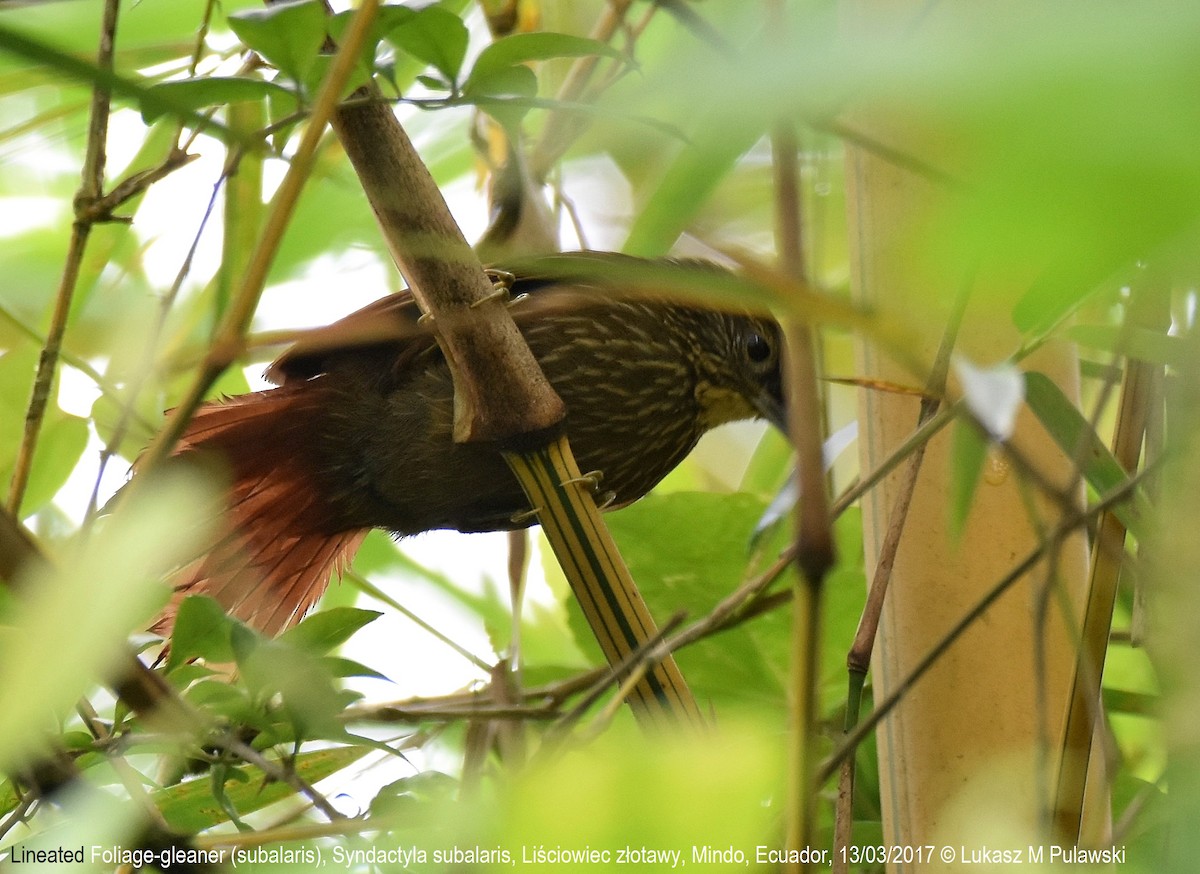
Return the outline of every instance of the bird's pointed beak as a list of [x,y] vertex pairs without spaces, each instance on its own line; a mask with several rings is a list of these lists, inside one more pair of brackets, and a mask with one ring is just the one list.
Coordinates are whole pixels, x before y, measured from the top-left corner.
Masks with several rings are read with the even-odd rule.
[[785,437],[789,435],[787,420],[787,411],[781,398],[767,388],[763,388],[752,401],[753,406],[761,417],[769,422],[782,432]]

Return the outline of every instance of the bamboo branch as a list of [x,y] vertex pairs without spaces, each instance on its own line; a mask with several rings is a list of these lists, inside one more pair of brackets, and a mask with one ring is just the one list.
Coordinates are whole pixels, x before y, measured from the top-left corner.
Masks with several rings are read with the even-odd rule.
[[[580,603],[609,606],[611,614],[584,607],[611,665],[618,665],[659,634],[603,524],[589,492],[580,486],[581,477],[565,441],[554,439],[565,411],[449,210],[438,188],[388,104],[369,100],[339,107],[332,123],[360,179],[394,259],[426,317],[432,321],[455,384],[455,439],[460,442],[489,442],[501,448],[549,536],[556,530],[584,530],[580,538],[560,538],[554,546]],[[659,724],[666,713],[698,721],[699,711],[671,656],[667,655],[645,674],[630,701],[639,720]]]

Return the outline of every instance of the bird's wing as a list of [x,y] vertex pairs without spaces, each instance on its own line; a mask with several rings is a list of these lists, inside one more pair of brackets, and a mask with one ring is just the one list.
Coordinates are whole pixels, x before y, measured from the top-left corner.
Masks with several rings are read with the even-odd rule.
[[[282,385],[286,382],[309,379],[325,371],[325,359],[332,353],[371,346],[395,346],[398,362],[408,359],[430,348],[435,341],[434,324],[420,319],[421,313],[411,292],[405,290],[379,299],[325,327],[306,332],[305,337],[287,350],[268,367],[265,376],[273,384]],[[536,276],[522,276],[514,279],[510,289],[514,303],[511,312],[517,325],[563,312],[571,312],[604,294],[577,283],[566,285],[552,278]]]
[[304,338],[288,349],[269,366],[265,375],[268,380],[279,385],[291,380],[308,379],[323,371],[323,362],[328,353],[355,348],[420,341],[421,345],[428,345],[433,336],[427,325],[419,322],[420,312],[410,291],[404,290],[379,299],[327,326],[307,333]]

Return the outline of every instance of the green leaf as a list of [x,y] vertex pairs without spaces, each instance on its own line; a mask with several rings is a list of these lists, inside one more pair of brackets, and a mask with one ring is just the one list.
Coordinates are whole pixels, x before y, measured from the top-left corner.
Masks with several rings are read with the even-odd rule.
[[203,510],[214,498],[199,479],[181,471],[160,474],[136,492],[84,538],[61,548],[55,564],[29,568],[15,583],[28,595],[10,611],[9,622],[0,632],[0,770],[6,771],[42,741],[46,715],[72,706],[92,686],[108,678],[128,654],[127,635],[151,616],[162,598],[161,576],[204,541],[209,523]]
[[0,815],[4,815],[15,808],[21,799],[11,781],[3,778],[0,782]]
[[[182,833],[194,834],[229,820],[229,816],[214,797],[209,778],[197,778],[154,792],[151,797],[170,827]],[[285,783],[265,782],[257,770],[244,767],[229,769],[228,779],[224,786],[224,794],[243,816],[295,794],[295,790]],[[308,783],[315,783],[354,763],[371,750],[362,747],[348,746],[303,753],[295,758],[293,765],[297,774]]]
[[[162,103],[185,107],[193,111],[209,107],[241,102],[270,100],[273,107],[286,115],[297,111],[299,102],[295,94],[290,90],[276,83],[250,77],[206,77],[160,83],[151,87],[149,92],[162,98]],[[143,108],[142,116],[147,125],[165,113],[161,105]]]
[[[535,73],[523,64],[510,67],[504,67],[493,70],[484,75],[472,77],[464,87],[464,95],[470,98],[490,97],[495,98],[533,98],[537,92],[537,81]],[[529,107],[520,107],[522,113],[527,111]]]
[[234,655],[231,643],[231,630],[235,622],[226,613],[217,601],[207,596],[193,595],[184,599],[180,605],[172,633],[170,653],[166,667],[168,673],[196,658],[202,658],[210,662],[220,663],[233,661]]
[[[1107,447],[1075,406],[1046,375],[1029,371],[1026,375],[1026,401],[1038,419],[1062,450],[1071,458],[1081,457],[1085,479],[1101,495],[1113,490],[1126,480],[1126,473]],[[1145,534],[1138,518],[1146,514],[1134,512],[1137,499],[1117,504],[1112,510],[1126,527],[1141,538]]]
[[960,418],[955,420],[953,428],[951,497],[950,506],[950,529],[955,538],[962,537],[987,455],[988,444],[976,427]]
[[[679,852],[680,858],[641,867],[648,871],[668,871],[682,863],[691,863],[692,846],[699,844],[722,848],[745,848],[747,861],[736,864],[703,864],[694,867],[699,871],[724,871],[751,867],[755,843],[762,843],[778,818],[773,800],[781,797],[785,772],[779,734],[734,720],[722,720],[720,731],[708,733],[641,734],[629,724],[616,725],[597,739],[562,757],[541,757],[524,770],[497,812],[503,819],[496,827],[497,843],[510,849],[518,860],[523,846],[612,848],[630,847]],[[617,870],[612,863],[596,867]],[[576,871],[588,870],[588,866],[578,865]]]
[[323,659],[323,663],[335,678],[359,677],[365,677],[387,681],[391,678],[355,660],[331,656]]
[[197,681],[186,690],[185,699],[194,706],[217,717],[223,718],[231,724],[252,726],[260,730],[267,730],[271,723],[251,700],[246,689],[240,686],[232,686],[225,680],[219,679]]
[[280,642],[297,647],[315,655],[321,655],[332,651],[350,638],[354,633],[380,616],[380,612],[350,607],[339,607],[312,614],[279,637]]
[[[56,406],[48,410],[38,440],[32,469],[21,508],[22,514],[27,515],[37,511],[51,501],[70,476],[83,454],[88,442],[88,428],[86,420],[62,412]],[[0,473],[0,481],[7,481],[11,473],[11,469]]]
[[343,707],[331,670],[322,661],[305,650],[278,640],[263,640],[237,625],[232,636],[233,647],[241,675],[252,694],[258,701],[267,701],[279,694],[283,710],[299,738],[340,737],[345,732],[337,719]]
[[[652,613],[660,622],[684,609],[689,622],[700,619],[758,569],[759,562],[749,550],[750,537],[768,501],[747,494],[682,493],[654,494],[605,518]],[[677,653],[679,665],[697,697],[722,711],[752,709],[777,713],[784,709],[790,653],[791,614],[788,609],[774,609],[717,635],[702,639]],[[855,632],[865,595],[860,515],[852,509],[836,520],[835,531],[839,561],[829,576],[822,646],[822,706],[830,713],[845,700],[845,654]],[[570,622],[581,645],[602,663],[594,637],[577,607],[572,604]],[[769,558],[777,554],[787,532],[776,532],[771,541],[755,552]],[[776,587],[786,590],[792,575],[790,570]]]
[[524,66],[516,66],[497,70],[487,76],[472,80],[464,90],[464,98],[473,102],[507,130],[511,136],[515,136],[521,121],[533,106],[532,101],[537,91],[537,80],[532,70]]
[[477,90],[473,85],[479,80],[489,79],[505,69],[523,65],[528,62],[563,57],[606,56],[619,59],[623,56],[619,51],[597,40],[560,33],[538,32],[513,34],[495,41],[486,47],[475,61],[464,87],[466,91]]
[[1188,360],[1187,341],[1184,337],[1169,335],[1161,332],[1135,327],[1122,327],[1099,325],[1076,325],[1068,328],[1065,333],[1068,338],[1084,346],[1099,349],[1141,361],[1173,367],[1180,367]]
[[6,23],[0,23],[0,56],[7,52],[38,64],[46,65],[62,77],[91,85],[105,86],[117,97],[131,99],[144,111],[148,110],[176,115],[186,122],[203,128],[208,132],[230,140],[228,130],[222,125],[208,119],[197,113],[152,93],[148,80],[121,75],[61,50],[55,45],[12,29]]
[[721,122],[720,114],[723,110],[719,108],[707,114],[688,143],[683,146],[659,181],[657,187],[636,217],[621,251],[645,257],[659,257],[668,252],[721,182],[731,171],[740,157],[748,151],[761,136],[763,130],[749,125],[740,125],[730,128]]
[[284,74],[307,87],[312,86],[311,75],[326,38],[327,15],[321,0],[303,0],[293,3],[282,3],[263,9],[246,10],[229,16],[228,21],[232,30],[246,46],[261,55]]
[[403,51],[434,67],[450,82],[457,82],[469,41],[469,35],[466,27],[458,16],[437,6],[429,6],[419,10],[403,8],[387,7],[389,28],[383,38]]
[[[605,518],[644,597],[659,621],[685,609],[689,620],[698,620],[745,578],[750,561],[749,544],[754,525],[766,506],[764,501],[746,494],[679,493],[652,496]],[[680,666],[700,700],[775,708],[782,706],[787,671],[789,613],[778,610],[717,638],[704,639],[678,654]],[[577,638],[595,647],[591,632],[576,620],[577,612],[572,614]]]
[[373,816],[395,817],[400,821],[419,810],[423,806],[431,804],[452,804],[461,788],[460,781],[441,772],[431,770],[398,780],[382,787],[370,803],[370,811]]

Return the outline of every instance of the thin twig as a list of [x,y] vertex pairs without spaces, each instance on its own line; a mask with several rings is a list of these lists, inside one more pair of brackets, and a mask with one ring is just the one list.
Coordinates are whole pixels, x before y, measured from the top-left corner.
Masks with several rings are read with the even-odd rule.
[[[99,464],[85,518],[90,519],[97,513],[101,485],[109,462],[117,454],[131,423],[137,415],[137,401],[152,373],[157,348],[165,330],[170,312],[191,269],[201,238],[214,209],[220,189],[229,172],[231,162],[227,162],[213,190],[189,248],[170,288],[160,301],[157,316],[143,347],[141,360],[133,372],[133,377],[126,388],[125,399],[110,437],[100,451]],[[241,148],[234,145],[235,154]]]
[[[13,516],[20,517],[20,508],[32,468],[33,458],[47,407],[73,297],[78,282],[92,222],[86,217],[88,209],[102,195],[108,124],[111,102],[111,90],[99,82],[93,90],[89,127],[81,185],[75,199],[76,216],[45,345],[42,350],[25,419],[24,432],[15,463],[6,505]],[[120,0],[106,0],[101,26],[97,65],[101,71],[111,74]]]
[[270,778],[289,786],[305,797],[332,822],[347,818],[334,808],[327,798],[299,775],[293,768],[284,766],[270,760],[244,742],[229,733],[217,735],[210,739],[211,743],[246,762],[255,766]]

